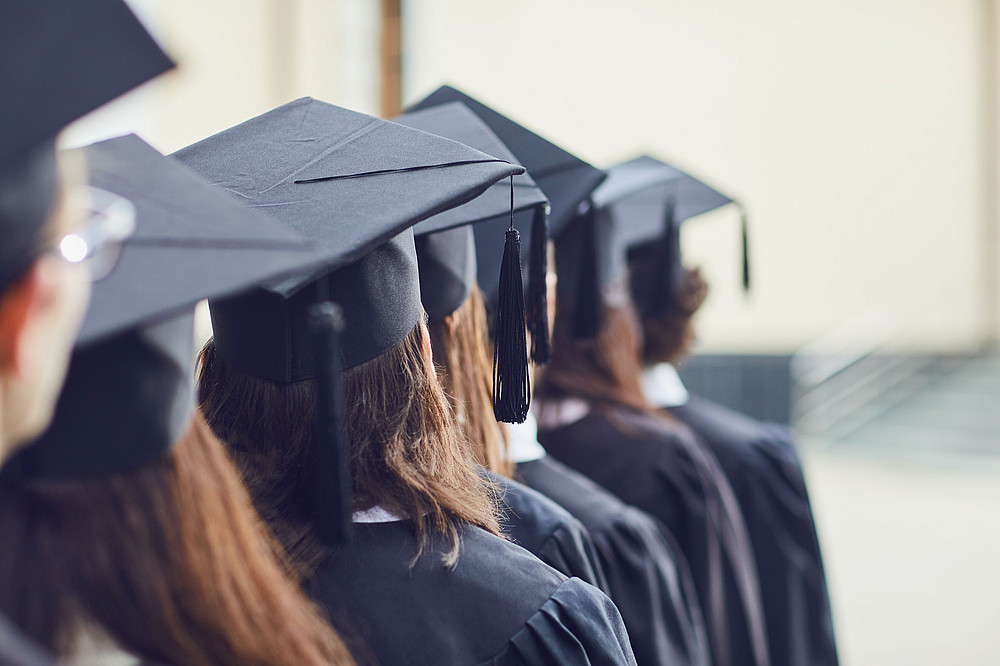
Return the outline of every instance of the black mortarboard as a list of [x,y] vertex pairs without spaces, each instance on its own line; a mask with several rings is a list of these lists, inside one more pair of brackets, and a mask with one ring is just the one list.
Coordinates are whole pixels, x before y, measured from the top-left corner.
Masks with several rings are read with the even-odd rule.
[[[525,172],[512,178],[510,183],[499,182],[472,201],[423,221],[414,227],[420,277],[422,302],[432,321],[440,321],[460,307],[477,283],[477,262],[471,225],[492,225],[502,229],[510,227],[512,217],[522,214],[542,216],[538,228],[545,232],[546,197]],[[520,248],[509,248],[506,238],[504,244],[494,247],[497,269],[493,275],[483,279],[490,285],[505,283],[507,292],[496,301],[513,306],[497,310],[497,320],[505,325],[495,334],[494,378],[494,408],[498,419],[522,423],[530,403],[530,392],[524,331],[523,296],[519,264]],[[453,139],[492,155],[511,161],[517,160],[490,129],[465,105],[455,102],[407,113],[397,118],[397,122]],[[545,328],[536,336],[548,341],[547,321],[543,313],[540,324]],[[507,254],[506,274],[499,269],[503,254]],[[515,232],[509,241],[516,244],[519,235]],[[536,335],[533,328],[533,347]]]
[[[583,206],[575,220],[556,241],[560,291],[566,298],[573,298],[575,335],[581,338],[594,337],[599,329],[600,293],[617,282],[625,279],[630,253],[654,251],[657,259],[649,264],[658,274],[655,280],[646,275],[632,282],[633,286],[656,284],[657,298],[661,298],[675,279],[680,262],[679,229],[683,221],[735,201],[687,174],[653,157],[643,156],[607,169],[608,178],[595,190],[589,202]],[[646,301],[646,288],[639,288],[640,308]]]
[[[449,86],[442,86],[411,108],[420,109],[455,101],[464,103],[488,126],[517,158],[549,199],[551,207],[548,223],[550,235],[554,238],[573,217],[578,207],[606,177],[603,172],[464,93]],[[522,235],[522,256],[530,256],[527,274],[529,282],[527,307],[536,321],[545,321],[547,308],[544,304],[546,247],[537,240],[545,238],[542,230],[533,228],[531,236]],[[478,226],[475,233],[480,276],[495,275],[499,267],[498,258],[495,250],[503,241],[507,225],[492,224]],[[481,280],[488,301],[495,305],[496,294],[490,281],[485,278]],[[523,232],[527,217],[523,215],[515,218],[515,227]],[[547,359],[547,353],[533,354],[539,363]]]
[[83,148],[93,185],[133,201],[136,214],[136,233],[126,242],[114,272],[94,286],[93,295],[51,426],[41,438],[15,455],[3,468],[3,478],[94,478],[129,470],[151,463],[166,454],[190,421],[194,404],[192,389],[194,368],[193,305],[202,298],[231,294],[254,284],[316,263],[320,259],[312,245],[224,194],[175,161],[160,154],[132,134]]
[[[651,156],[642,156],[609,168],[608,179],[594,192],[593,205],[609,212],[614,227],[617,245],[625,247],[632,259],[647,258],[643,261],[633,261],[632,290],[637,305],[644,311],[650,313],[671,304],[678,281],[684,270],[681,258],[680,229],[684,221],[723,206],[737,202],[692,176]],[[741,226],[743,246],[743,272],[744,288],[749,287],[746,217],[741,211]]]
[[308,307],[317,300],[332,300],[342,307],[346,327],[343,339],[343,367],[354,367],[391,349],[416,326],[421,315],[418,273],[411,227],[418,222],[475,198],[496,182],[521,172],[521,168],[451,140],[305,97],[179,151],[175,156],[210,180],[315,242],[326,259],[323,268],[255,290],[246,296],[210,302],[217,351],[227,362],[244,372],[284,384],[317,376],[308,335]]
[[40,235],[58,189],[55,155],[55,138],[65,125],[173,66],[171,62],[150,37],[122,0],[7,0],[0,5],[0,99],[4,100],[0,112],[0,293],[33,261],[39,249]]

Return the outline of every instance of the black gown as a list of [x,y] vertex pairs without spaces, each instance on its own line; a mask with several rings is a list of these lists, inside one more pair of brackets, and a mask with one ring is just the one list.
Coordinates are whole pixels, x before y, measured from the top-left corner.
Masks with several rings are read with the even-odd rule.
[[[372,661],[383,666],[399,664],[441,666],[549,664],[616,665],[636,663],[618,609],[602,592],[578,579],[563,576],[520,547],[469,525],[462,529],[461,555],[453,570],[442,563],[441,556],[448,547],[437,535],[411,569],[410,562],[417,550],[412,525],[406,521],[356,524],[351,544],[335,548],[311,580],[308,589],[349,642],[361,664]],[[367,646],[368,655],[358,649],[357,640]]]
[[663,524],[641,510],[626,504],[597,484],[549,456],[519,464],[515,475],[528,486],[555,500],[581,521],[592,537],[610,588],[609,595],[619,609],[629,633],[637,664],[646,665],[708,666],[710,659],[706,630],[690,569],[675,540],[667,537],[668,530]]
[[698,434],[718,459],[743,508],[755,554],[767,620],[772,661],[777,666],[808,664],[812,666],[832,666],[838,663],[829,596],[815,524],[800,460],[789,429],[773,424],[762,423],[707,400],[692,397],[684,406],[672,407],[668,411]]
[[498,489],[501,506],[501,524],[505,536],[534,555],[542,561],[568,577],[577,577],[609,594],[608,584],[591,536],[582,523],[563,507],[544,495],[518,482],[481,470]]
[[57,660],[27,637],[4,617],[0,614],[0,666],[55,666]]
[[754,557],[739,505],[717,462],[685,425],[621,408],[603,407],[570,424],[539,431],[539,441],[551,455],[605,487],[626,503],[634,505],[659,519],[677,540],[691,568],[706,624],[713,663],[719,666],[765,665],[769,663],[766,627]]

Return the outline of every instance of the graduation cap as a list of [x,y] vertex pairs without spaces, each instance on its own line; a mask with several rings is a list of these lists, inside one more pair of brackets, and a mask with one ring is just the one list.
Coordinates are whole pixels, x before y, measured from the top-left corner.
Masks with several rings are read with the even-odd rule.
[[10,285],[36,258],[42,230],[58,190],[54,138],[67,124],[173,66],[122,0],[6,0],[0,4],[0,98],[4,101],[0,114],[0,292]]
[[50,427],[36,442],[14,455],[2,469],[3,479],[84,479],[105,476],[145,466],[163,457],[185,430],[193,413],[194,340],[193,307],[199,299],[236,292],[256,283],[314,264],[320,259],[310,244],[222,193],[176,162],[164,157],[133,134],[81,148],[88,162],[92,185],[133,201],[136,221],[135,234],[124,243],[118,263],[108,277],[95,284],[91,302]]
[[[469,107],[497,136],[525,168],[550,201],[551,209],[548,220],[549,232],[554,238],[573,219],[578,207],[606,177],[603,172],[468,95],[450,86],[442,86],[412,107],[419,110],[458,100]],[[527,309],[547,327],[547,308],[545,304],[546,236],[538,216],[538,229],[532,223],[532,233],[522,243],[522,255],[529,256]],[[492,289],[490,276],[495,275],[499,265],[495,250],[503,240],[507,225],[489,224],[477,226],[475,233],[480,276],[487,300],[495,307],[497,295]],[[546,362],[549,351],[546,344],[535,357],[536,362]],[[515,228],[524,230],[527,220],[527,215],[515,216]],[[542,324],[532,327],[537,328],[540,335]]]
[[[638,308],[648,313],[659,311],[672,304],[678,281],[685,271],[681,259],[680,230],[683,222],[736,201],[687,173],[650,156],[642,156],[608,168],[608,179],[594,192],[594,206],[608,211],[615,228],[617,243],[624,246],[633,262],[632,291]],[[743,286],[749,288],[749,263],[746,215],[741,206],[741,228],[743,247]]]
[[[661,307],[670,299],[679,272],[683,271],[680,255],[679,229],[686,220],[735,201],[679,169],[649,156],[642,156],[607,169],[608,178],[594,191],[590,201],[582,207],[576,219],[557,241],[561,291],[575,302],[574,331],[577,338],[595,337],[600,327],[598,293],[625,278],[629,259],[649,254],[651,261],[643,263],[657,275],[634,275],[631,284],[637,305],[644,310]],[[746,220],[743,216],[744,257],[744,285],[749,285],[746,245]]]
[[[541,216],[541,222],[531,229],[544,231],[548,202],[527,172],[511,177],[510,183],[498,182],[472,201],[423,221],[414,227],[422,302],[432,321],[441,321],[463,304],[477,283],[477,261],[472,225],[512,229],[514,216],[521,215]],[[493,275],[483,278],[499,292],[494,341],[494,411],[498,421],[522,423],[530,406],[524,308],[520,261],[519,234],[514,228],[514,233],[505,233],[505,242],[492,248],[497,261],[504,260]],[[453,139],[494,156],[513,162],[516,158],[486,125],[464,104],[454,102],[406,113],[396,118],[396,122]],[[532,357],[548,348],[548,329],[543,299],[541,316],[529,311],[527,318],[532,324]]]
[[342,342],[343,367],[350,368],[375,358],[399,343],[417,324],[422,314],[412,225],[473,199],[498,181],[521,172],[521,168],[451,140],[304,97],[179,151],[175,156],[214,183],[230,191],[282,224],[315,241],[324,258],[323,266],[286,280],[272,282],[242,297],[210,301],[216,349],[227,362],[243,372],[283,384],[316,377],[317,367],[308,333],[309,306],[317,300],[332,300],[342,308],[346,326]]

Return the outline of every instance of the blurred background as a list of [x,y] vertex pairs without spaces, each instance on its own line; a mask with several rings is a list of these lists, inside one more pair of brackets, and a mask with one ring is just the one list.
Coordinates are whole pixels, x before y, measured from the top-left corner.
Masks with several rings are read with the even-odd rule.
[[838,637],[844,664],[997,664],[1000,656],[1000,328],[1000,0],[531,0],[132,0],[131,4],[180,65],[177,70],[75,124],[65,138],[72,146],[132,131],[167,153],[298,97],[308,96],[387,118],[444,82],[460,87],[600,167],[647,152],[673,163],[743,202],[749,212],[752,292],[741,290],[738,213],[732,206],[687,223],[683,239],[686,261],[701,266],[713,289],[700,317],[698,353],[681,370],[691,389],[759,417],[793,424],[800,435],[830,579]]

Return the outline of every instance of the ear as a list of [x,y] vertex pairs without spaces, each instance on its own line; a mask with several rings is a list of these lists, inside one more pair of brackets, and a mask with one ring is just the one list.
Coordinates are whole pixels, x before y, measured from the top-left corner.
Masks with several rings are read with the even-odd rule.
[[443,321],[444,326],[449,333],[453,334],[457,328],[459,324],[459,314],[458,309],[444,318]]
[[27,371],[27,351],[33,317],[39,311],[50,296],[53,282],[42,261],[36,261],[22,278],[8,289],[0,298],[0,373],[18,375]]

